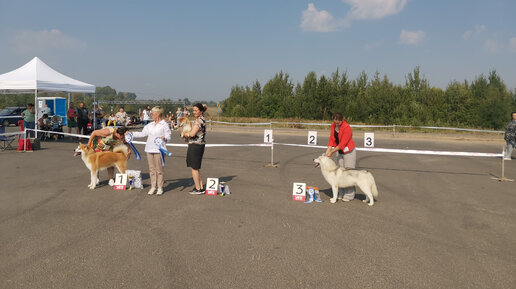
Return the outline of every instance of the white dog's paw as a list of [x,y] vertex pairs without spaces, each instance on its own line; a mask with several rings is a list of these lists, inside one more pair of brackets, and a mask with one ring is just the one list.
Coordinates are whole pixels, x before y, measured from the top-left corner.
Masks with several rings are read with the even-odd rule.
[[361,201],[365,203],[369,201],[365,199]]
[[337,202],[337,198],[331,198],[330,201],[330,203],[336,203]]
[[98,178],[96,181],[96,185],[97,185],[101,182],[100,181]]
[[369,206],[373,206],[374,203],[368,203]]

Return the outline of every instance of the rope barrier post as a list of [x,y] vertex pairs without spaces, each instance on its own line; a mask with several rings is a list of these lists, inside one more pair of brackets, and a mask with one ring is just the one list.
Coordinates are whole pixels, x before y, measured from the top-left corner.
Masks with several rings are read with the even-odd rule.
[[504,169],[505,153],[505,149],[506,148],[502,147],[502,171],[501,178],[491,177],[491,179],[494,179],[500,182],[506,181],[510,182],[514,182],[514,180],[513,179],[509,179],[504,176]]
[[23,142],[24,152],[26,152],[27,142],[27,128],[24,127],[24,138]]
[[396,134],[396,130],[395,129],[396,125],[394,123],[393,128],[393,136],[397,135]]
[[[274,164],[274,160],[273,162],[274,156],[274,140],[272,136],[271,143],[271,160],[270,164],[266,164],[265,167],[268,167],[277,168],[278,166]],[[269,122],[269,125],[271,131],[272,129],[272,122]]]

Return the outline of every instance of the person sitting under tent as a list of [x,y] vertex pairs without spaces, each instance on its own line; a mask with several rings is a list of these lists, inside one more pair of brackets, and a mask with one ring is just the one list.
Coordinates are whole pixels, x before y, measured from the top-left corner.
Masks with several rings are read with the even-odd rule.
[[[52,129],[51,121],[47,114],[43,114],[43,115],[38,121],[38,125],[40,130],[47,131],[51,131]],[[45,140],[45,139],[49,138],[48,132],[47,134],[46,132],[41,134],[41,140]]]

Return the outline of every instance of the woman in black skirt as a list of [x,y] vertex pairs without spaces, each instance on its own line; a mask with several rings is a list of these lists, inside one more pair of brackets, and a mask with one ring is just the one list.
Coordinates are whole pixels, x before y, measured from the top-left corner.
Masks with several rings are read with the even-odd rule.
[[[188,147],[186,160],[187,166],[191,168],[192,172],[192,177],[195,184],[195,188],[189,194],[204,194],[205,190],[203,186],[200,170],[205,147],[206,126],[206,122],[203,116],[203,113],[205,110],[204,106],[200,103],[196,103],[193,107],[193,114],[196,118],[192,125],[192,129],[188,135],[186,135],[188,142]],[[182,127],[181,129],[180,128],[182,134]]]

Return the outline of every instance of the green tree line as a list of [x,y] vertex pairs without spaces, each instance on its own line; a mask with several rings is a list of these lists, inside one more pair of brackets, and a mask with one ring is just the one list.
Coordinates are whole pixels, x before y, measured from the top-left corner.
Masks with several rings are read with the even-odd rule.
[[308,73],[303,82],[294,84],[289,75],[283,72],[278,73],[262,87],[258,80],[248,86],[237,85],[232,88],[229,97],[222,102],[223,116],[238,117],[287,118],[297,118],[317,120],[330,120],[333,114],[341,112],[349,122],[371,124],[424,125],[483,128],[496,130],[504,128],[509,119],[510,111],[516,111],[516,90],[512,93],[495,71],[491,71],[488,76],[480,75],[472,83],[453,81],[444,89],[430,86],[429,81],[420,73],[420,68],[416,67],[412,72],[408,74],[404,85],[394,85],[385,74],[382,78],[377,71],[370,80],[364,71],[355,79],[349,79],[347,73],[341,73],[338,69],[328,77],[324,75],[317,77],[315,72]]

